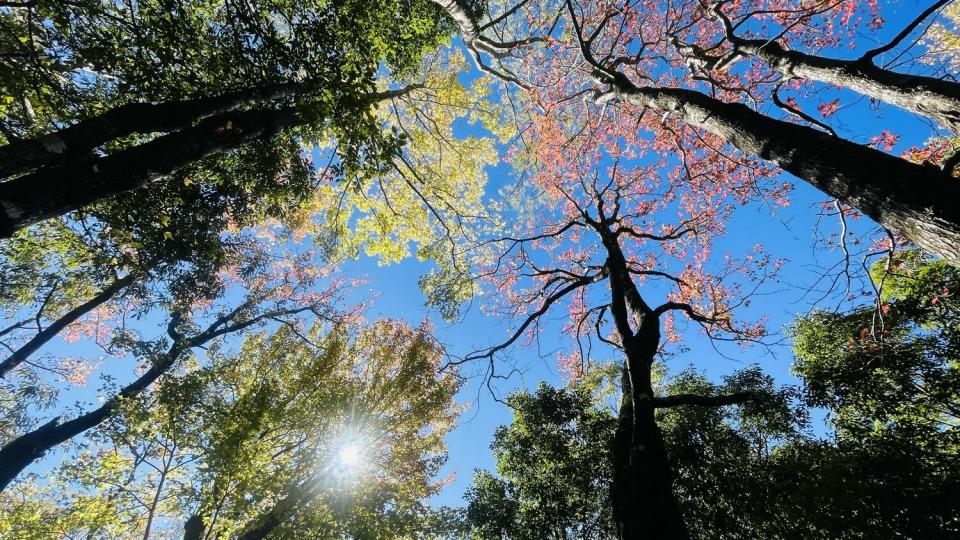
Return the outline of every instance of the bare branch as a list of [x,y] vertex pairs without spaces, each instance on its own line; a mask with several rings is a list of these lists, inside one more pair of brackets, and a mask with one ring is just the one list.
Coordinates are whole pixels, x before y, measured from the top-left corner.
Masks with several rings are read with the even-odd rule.
[[828,125],[819,121],[811,116],[781,100],[778,93],[783,83],[781,80],[771,92],[772,99],[775,105],[804,120],[826,131],[836,138],[837,136],[836,132]]
[[547,312],[552,305],[570,293],[582,287],[598,282],[606,277],[606,271],[602,270],[596,274],[583,277],[574,281],[547,297],[536,311],[528,316],[516,331],[506,341],[482,351],[468,355],[462,360],[455,363],[459,364],[474,360],[485,358],[492,358],[494,354],[508,347],[518,340],[524,333],[529,326],[535,322],[543,315]]
[[877,56],[894,48],[911,33],[928,17],[953,0],[940,0],[929,7],[910,23],[895,37],[891,41],[884,45],[868,51],[860,58],[860,62],[871,62]]

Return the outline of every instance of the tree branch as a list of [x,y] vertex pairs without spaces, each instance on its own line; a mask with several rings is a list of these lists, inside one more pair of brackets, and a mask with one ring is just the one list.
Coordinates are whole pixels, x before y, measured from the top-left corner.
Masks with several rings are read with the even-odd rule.
[[883,46],[868,51],[858,60],[862,62],[871,62],[877,56],[894,48],[920,25],[925,19],[953,0],[940,0],[929,7],[910,23],[892,40]]
[[[115,414],[123,400],[136,397],[168,371],[178,359],[192,348],[200,346],[226,333],[239,331],[268,318],[290,315],[317,308],[317,302],[306,306],[278,309],[264,312],[243,322],[230,324],[230,319],[242,313],[242,309],[235,309],[215,320],[203,331],[188,338],[183,336],[177,328],[183,315],[175,310],[167,327],[173,342],[167,350],[152,360],[148,370],[98,407],[61,424],[59,417],[30,432],[18,436],[0,449],[0,491],[6,488],[17,475],[52,448],[100,424]],[[248,301],[241,304],[241,308],[250,305]]]
[[237,110],[245,106],[291,96],[306,89],[307,83],[288,83],[257,88],[250,88],[214,97],[159,103],[131,103],[120,106],[60,130],[24,140],[16,141],[0,147],[0,177],[7,177],[27,170],[33,167],[58,165],[71,158],[88,157],[93,150],[107,142],[128,135],[179,131],[207,117]]
[[550,306],[558,301],[568,294],[584,286],[597,282],[606,277],[606,271],[602,270],[596,274],[583,277],[574,281],[551,295],[544,300],[542,305],[533,313],[528,316],[521,325],[506,341],[482,351],[468,355],[462,360],[456,363],[458,364],[473,360],[484,358],[492,358],[494,354],[510,346],[521,337],[528,327],[549,310]]
[[23,362],[32,354],[38,350],[66,327],[99,306],[106,302],[135,281],[135,276],[130,274],[114,282],[92,298],[86,302],[69,311],[35,335],[11,355],[0,363],[0,379]]

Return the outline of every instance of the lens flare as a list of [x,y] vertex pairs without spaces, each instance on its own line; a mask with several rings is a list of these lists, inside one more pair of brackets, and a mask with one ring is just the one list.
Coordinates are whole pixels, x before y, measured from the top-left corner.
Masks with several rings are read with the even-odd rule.
[[351,442],[341,447],[338,452],[338,457],[341,464],[346,467],[356,467],[362,462],[362,448],[357,442]]

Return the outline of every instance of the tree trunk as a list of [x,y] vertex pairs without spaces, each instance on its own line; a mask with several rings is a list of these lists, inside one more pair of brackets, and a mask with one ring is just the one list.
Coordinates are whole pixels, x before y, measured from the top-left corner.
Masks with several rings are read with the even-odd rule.
[[[271,137],[283,130],[312,120],[309,115],[303,117],[295,107],[233,111],[245,102],[235,100],[222,107],[230,111],[202,119],[197,124],[127,149],[102,157],[90,156],[72,159],[63,164],[42,168],[31,173],[0,183],[0,238],[9,238],[17,231],[39,221],[63,215],[97,201],[141,187],[152,181],[166,177],[204,157],[234,149],[257,139]],[[361,109],[382,101],[403,96],[412,91],[423,88],[423,84],[411,84],[402,88],[366,95],[349,106]]]
[[160,472],[160,476],[151,502],[148,509],[148,513],[144,529],[143,540],[150,540],[151,532],[154,520],[156,517],[156,511],[162,496],[162,491],[166,482],[167,476],[170,472],[170,467],[174,458],[174,453],[176,450],[176,444],[173,450],[167,450],[167,458],[163,463],[163,468]]
[[21,435],[0,449],[0,493],[4,490],[24,469],[54,447],[100,424],[112,415],[121,401],[138,395],[170,368],[185,348],[181,344],[175,343],[147,372],[122,389],[118,394],[99,407],[64,423],[59,423],[60,418],[55,418],[33,431]]
[[[951,265],[960,267],[960,203],[960,183],[935,167],[917,165],[874,149],[836,138],[812,128],[770,118],[741,104],[721,102],[696,91],[678,88],[637,87],[622,73],[611,74],[600,67],[593,58],[588,58],[598,68],[594,74],[611,85],[611,90],[599,99],[607,99],[617,96],[630,103],[667,112],[677,112],[685,122],[725,138],[743,152],[775,163],[784,170],[810,183],[825,193],[855,208],[886,228],[898,232],[923,249],[942,258]],[[927,99],[918,95],[917,83],[939,103],[931,110],[927,104],[916,105],[924,110],[945,116],[948,123],[956,116],[956,92],[950,87],[916,79],[906,82],[896,74],[888,73],[873,76],[885,84],[885,96],[894,100],[895,88],[902,88],[904,103],[923,103]],[[432,0],[453,18],[463,34],[473,40],[478,27],[459,0]],[[870,86],[868,78],[856,78],[866,91]]]
[[204,517],[199,514],[194,514],[185,522],[183,540],[202,540],[205,527]]
[[4,377],[8,372],[15,368],[55,336],[67,326],[115,296],[119,292],[135,281],[135,277],[132,273],[113,283],[89,300],[68,312],[39,332],[35,336],[0,363],[0,378]]
[[63,215],[110,196],[126,192],[173,173],[204,157],[231,149],[261,137],[268,137],[296,124],[299,118],[293,107],[274,110],[255,110],[222,114],[202,120],[197,125],[104,157],[79,161],[68,164],[41,169],[35,172],[0,184],[0,238],[7,238],[20,229],[43,220]]
[[629,103],[678,114],[684,122],[723,137],[744,153],[770,161],[844,203],[855,208],[886,228],[898,232],[923,249],[942,258],[951,265],[960,267],[960,186],[960,182],[932,166],[917,165],[874,149],[831,136],[816,129],[770,118],[741,104],[722,102],[695,91],[676,88],[638,87],[621,75],[612,84],[612,92]]
[[110,141],[128,135],[175,131],[187,128],[205,117],[237,110],[245,106],[291,96],[305,89],[307,85],[300,83],[290,83],[256,88],[251,88],[209,98],[159,103],[131,103],[117,107],[95,117],[81,121],[64,129],[26,140],[14,141],[0,148],[0,177],[7,177],[36,167],[60,165],[72,159],[88,157],[93,150]]
[[[623,376],[623,394],[614,445],[614,477],[611,491],[613,507],[613,514],[620,540],[647,539],[689,539],[683,519],[673,493],[673,479],[661,432],[655,420],[653,406],[649,399],[638,401],[637,397],[651,395],[649,367],[645,370],[640,366],[631,374],[625,361]],[[646,386],[649,392],[633,390],[635,382]]]
[[257,520],[256,525],[244,530],[237,536],[236,540],[261,540],[273,531],[277,527],[282,524],[280,515],[271,511]]
[[960,84],[936,78],[899,73],[877,67],[869,60],[838,60],[786,50],[776,42],[763,40],[733,39],[737,51],[760,58],[772,68],[788,78],[799,78],[818,81],[847,88],[870,98],[893,105],[934,120],[955,133],[960,133]]
[[265,538],[284,522],[291,513],[296,511],[298,506],[310,501],[318,495],[320,479],[314,476],[301,485],[291,487],[286,496],[279,500],[270,508],[255,518],[249,526],[236,535],[236,540],[261,540]]
[[[659,320],[643,300],[631,279],[621,250],[614,235],[607,230],[602,233],[608,253],[607,261],[611,294],[611,311],[624,349],[623,395],[613,447],[614,477],[611,488],[613,515],[620,540],[686,540],[689,536],[673,492],[673,479],[661,431],[656,423],[651,369],[660,341]],[[636,331],[630,327],[631,317]]]

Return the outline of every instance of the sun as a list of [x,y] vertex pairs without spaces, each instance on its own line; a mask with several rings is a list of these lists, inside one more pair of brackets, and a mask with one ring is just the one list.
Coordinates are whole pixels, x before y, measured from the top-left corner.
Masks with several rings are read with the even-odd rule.
[[341,447],[338,452],[338,457],[339,461],[343,466],[352,468],[358,466],[362,460],[362,447],[356,442],[351,442]]

